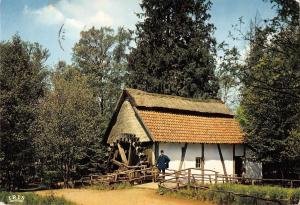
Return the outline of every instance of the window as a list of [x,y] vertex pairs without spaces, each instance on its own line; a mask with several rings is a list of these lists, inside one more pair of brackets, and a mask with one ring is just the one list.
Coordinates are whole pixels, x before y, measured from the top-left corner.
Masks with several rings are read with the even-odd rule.
[[196,157],[196,168],[201,168],[201,160],[202,162],[201,158],[202,157]]

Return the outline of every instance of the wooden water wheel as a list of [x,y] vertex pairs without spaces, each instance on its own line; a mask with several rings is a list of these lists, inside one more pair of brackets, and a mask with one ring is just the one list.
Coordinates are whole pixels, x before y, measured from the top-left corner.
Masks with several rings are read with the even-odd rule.
[[124,170],[131,166],[149,165],[145,152],[144,153],[145,149],[142,145],[141,147],[141,143],[139,140],[135,135],[129,134],[122,134],[122,136],[109,147],[108,167],[110,171],[112,171],[118,169]]

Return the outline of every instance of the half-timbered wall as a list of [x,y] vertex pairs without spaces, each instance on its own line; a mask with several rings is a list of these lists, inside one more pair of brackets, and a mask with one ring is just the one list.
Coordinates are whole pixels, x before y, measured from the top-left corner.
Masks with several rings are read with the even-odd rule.
[[[214,170],[220,173],[220,174],[224,174],[224,170],[217,144],[204,144],[204,146],[201,144],[188,144],[187,147],[183,163],[181,169],[192,168],[196,168],[196,157],[202,157],[202,147],[204,147],[204,169]],[[222,153],[223,160],[227,175],[234,175],[234,156],[244,156],[244,145],[240,144],[233,145],[231,144],[221,144],[220,149]],[[180,166],[180,164],[182,157],[182,148],[186,145],[183,143],[160,143],[156,146],[159,150],[164,150],[164,152],[171,160],[169,164],[169,169],[178,170]],[[246,166],[246,170],[247,176],[252,177],[260,177],[261,169],[259,164],[251,164],[251,167],[255,167],[255,170],[249,168],[250,162],[247,162]],[[155,151],[155,146],[153,146],[153,156]]]

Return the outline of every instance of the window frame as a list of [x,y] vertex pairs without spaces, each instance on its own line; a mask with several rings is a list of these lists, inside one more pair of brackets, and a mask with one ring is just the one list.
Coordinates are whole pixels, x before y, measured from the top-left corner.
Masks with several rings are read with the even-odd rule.
[[[202,157],[196,157],[195,160],[195,167],[197,168],[201,168]],[[198,166],[197,167],[197,165],[198,165]]]

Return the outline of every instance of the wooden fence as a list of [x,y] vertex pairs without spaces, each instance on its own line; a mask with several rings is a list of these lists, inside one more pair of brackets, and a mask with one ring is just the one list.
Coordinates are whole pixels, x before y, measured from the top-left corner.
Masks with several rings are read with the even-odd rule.
[[177,191],[181,189],[194,190],[200,190],[212,192],[220,192],[227,195],[229,199],[230,198],[242,198],[248,200],[249,204],[254,204],[283,205],[289,205],[292,203],[290,201],[285,199],[279,200],[271,199],[245,194],[237,193],[230,191],[210,189],[209,184],[224,183],[228,183],[261,185],[270,184],[274,184],[291,187],[300,187],[300,180],[278,179],[262,179],[246,178],[222,175],[217,172],[213,170],[203,170],[195,168],[190,168],[178,171],[174,170],[169,170],[164,176],[160,176],[159,187],[171,191]]
[[145,166],[126,166],[123,171],[120,170],[116,172],[105,175],[92,175],[83,177],[79,180],[74,181],[76,184],[89,185],[100,183],[104,183],[108,184],[119,183],[125,182],[133,184],[138,184],[151,181],[155,182],[159,182],[159,186],[165,186],[170,188],[177,189],[183,187],[189,188],[191,185],[223,183],[248,184],[257,185],[279,185],[283,187],[300,187],[300,180],[282,179],[273,179],[251,178],[239,177],[228,175],[224,175],[212,170],[196,168],[191,168],[179,170],[175,170],[167,169],[165,175],[160,174],[156,167],[152,167],[148,168]]
[[112,173],[104,175],[92,175],[83,177],[79,180],[75,180],[75,184],[90,185],[99,183],[112,184],[117,183],[121,183],[140,184],[146,181],[158,181],[159,179],[159,175],[158,170],[154,167],[147,168],[146,166],[127,166],[127,170],[119,171]]
[[212,170],[205,169],[203,170],[199,168],[187,168],[189,169],[175,170],[167,170],[166,176],[160,176],[160,184],[176,184],[176,187],[185,186],[189,187],[192,184],[204,184],[227,183],[245,184],[258,185],[279,185],[283,187],[288,187],[292,188],[296,187],[300,187],[300,180],[284,179],[272,179],[256,178],[238,177],[230,175],[224,175]]

